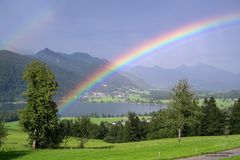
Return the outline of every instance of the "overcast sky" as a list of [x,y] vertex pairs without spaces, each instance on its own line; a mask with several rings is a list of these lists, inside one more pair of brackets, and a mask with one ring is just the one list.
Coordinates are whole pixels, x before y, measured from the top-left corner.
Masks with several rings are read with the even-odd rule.
[[[0,0],[0,48],[4,48],[11,49],[16,48],[20,51],[27,53],[31,52],[34,53],[46,47],[59,52],[70,53],[78,51],[88,53],[94,56],[107,59],[112,60],[145,43],[155,38],[165,34],[177,28],[211,17],[223,15],[234,12],[240,12],[240,0],[85,0],[20,0]],[[188,40],[175,46],[171,46],[166,49],[159,50],[147,57],[134,64],[151,66],[156,65],[167,68],[173,68],[183,64],[188,65],[193,65],[197,63],[205,63],[234,72],[240,72],[240,24],[225,29],[203,35]]]

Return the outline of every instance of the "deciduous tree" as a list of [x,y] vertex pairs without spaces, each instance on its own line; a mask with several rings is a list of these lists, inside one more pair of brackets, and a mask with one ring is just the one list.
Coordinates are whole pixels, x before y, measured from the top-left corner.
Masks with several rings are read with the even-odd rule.
[[59,118],[57,114],[57,106],[53,99],[53,97],[56,92],[58,86],[54,75],[51,71],[46,65],[42,63],[37,61],[33,61],[30,65],[28,65],[24,73],[23,79],[27,81],[27,89],[25,95],[27,99],[27,104],[25,108],[20,112],[20,122],[25,132],[27,132],[29,136],[29,142],[33,148],[48,148],[57,147],[61,141],[61,134],[59,134],[60,130],[60,123]]
[[179,142],[181,141],[182,131],[183,130],[185,126],[192,126],[196,125],[201,122],[200,121],[199,122],[201,113],[200,109],[197,104],[197,100],[195,98],[190,86],[187,81],[188,80],[182,80],[171,90],[170,94],[170,98],[169,113],[170,111],[169,118],[169,123],[170,123],[177,129],[178,133],[178,138]]

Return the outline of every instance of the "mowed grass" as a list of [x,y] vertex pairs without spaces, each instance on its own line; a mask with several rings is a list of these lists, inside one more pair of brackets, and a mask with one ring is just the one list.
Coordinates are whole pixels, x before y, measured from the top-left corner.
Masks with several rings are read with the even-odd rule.
[[[27,147],[27,136],[20,128],[17,122],[6,123],[8,130],[8,136],[5,143],[4,147],[1,148],[0,159],[13,160],[13,159],[22,160],[64,160],[68,159],[75,160],[132,160],[155,160],[159,158],[162,159],[175,159],[179,157],[184,157],[201,154],[203,152],[211,152],[229,149],[231,148],[240,147],[240,135],[230,136],[227,138],[224,136],[200,137],[191,137],[183,138],[182,142],[178,143],[176,138],[163,139],[147,141],[128,143],[113,144],[104,142],[100,140],[89,140],[86,146],[86,149],[77,149],[77,144],[75,139],[71,139],[67,144],[67,149],[51,149],[37,150],[33,151]],[[64,145],[62,143],[62,148]]]
[[0,150],[13,151],[19,151],[28,150],[27,145],[27,141],[26,141],[28,137],[26,133],[23,132],[20,128],[18,121],[16,122],[12,122],[6,123],[7,131],[8,136],[7,137],[4,145],[0,149]]

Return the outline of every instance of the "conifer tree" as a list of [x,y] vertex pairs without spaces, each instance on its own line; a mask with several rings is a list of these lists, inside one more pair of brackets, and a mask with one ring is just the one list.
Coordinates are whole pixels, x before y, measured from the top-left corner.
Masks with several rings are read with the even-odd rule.
[[129,112],[128,115],[128,120],[125,125],[125,130],[124,137],[125,141],[129,142],[130,141],[139,141],[143,139],[143,132],[141,122],[138,117],[135,113]]
[[240,97],[234,104],[231,108],[230,111],[230,129],[232,134],[240,134]]
[[222,135],[224,132],[225,117],[224,115],[218,107],[217,107],[215,99],[212,97],[208,100],[206,99],[203,108],[202,106],[203,115],[201,121],[201,135]]

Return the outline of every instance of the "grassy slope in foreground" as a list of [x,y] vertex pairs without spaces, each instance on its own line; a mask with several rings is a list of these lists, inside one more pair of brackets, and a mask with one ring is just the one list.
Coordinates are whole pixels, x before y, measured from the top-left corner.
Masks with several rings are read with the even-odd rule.
[[[132,159],[143,160],[149,159],[156,160],[160,153],[160,159],[174,159],[178,157],[182,157],[194,155],[197,155],[203,152],[210,152],[228,149],[236,147],[240,147],[240,136],[230,136],[227,138],[224,136],[202,137],[193,137],[183,138],[182,142],[178,143],[176,138],[147,141],[128,143],[114,144],[106,143],[100,140],[90,140],[88,144],[86,149],[59,149],[51,150],[49,149],[32,151],[26,147],[26,134],[22,132],[16,122],[14,123],[7,123],[9,136],[8,136],[4,148],[5,152],[0,152],[0,159],[8,159],[31,160],[40,160],[44,159],[53,160],[63,160],[67,159],[82,160],[110,160],[128,160]],[[111,146],[111,149],[90,149],[90,147],[100,147],[102,146]],[[72,140],[68,143],[68,147],[76,147],[76,142]]]

